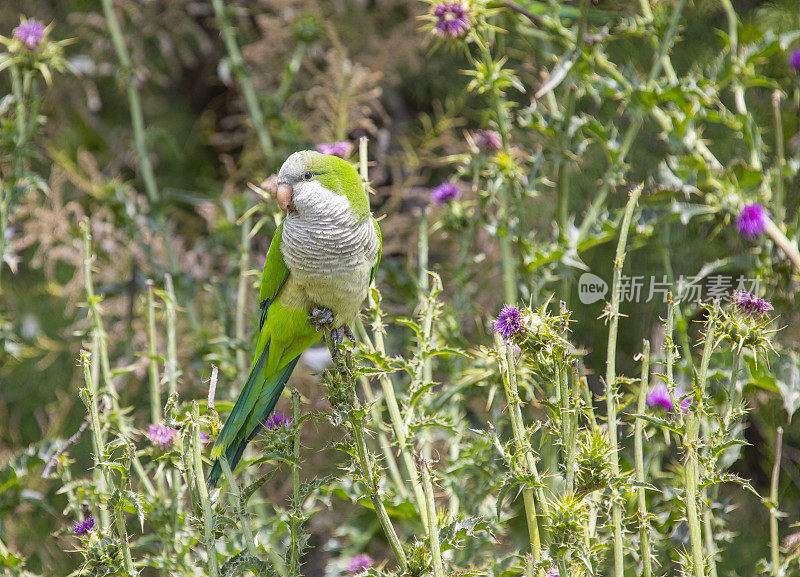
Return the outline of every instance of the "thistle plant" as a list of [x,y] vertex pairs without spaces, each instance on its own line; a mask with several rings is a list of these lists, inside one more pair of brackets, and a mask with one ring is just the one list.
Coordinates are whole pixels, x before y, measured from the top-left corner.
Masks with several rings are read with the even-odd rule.
[[[404,576],[489,575],[537,577],[605,575],[796,575],[798,566],[797,418],[798,394],[797,314],[800,51],[796,5],[782,0],[763,5],[639,1],[618,12],[607,3],[479,0],[428,0],[420,4],[279,2],[139,3],[104,1],[94,7],[70,1],[18,19],[22,4],[0,7],[10,25],[0,38],[0,277],[2,284],[0,391],[0,571],[10,575],[91,574]],[[298,358],[295,373],[237,464],[221,460],[219,487],[209,491],[210,452],[249,370],[247,354],[260,329],[259,263],[279,223],[277,162],[300,149],[313,149],[355,165],[383,234],[383,257],[353,330],[356,343],[334,344],[330,332]]]

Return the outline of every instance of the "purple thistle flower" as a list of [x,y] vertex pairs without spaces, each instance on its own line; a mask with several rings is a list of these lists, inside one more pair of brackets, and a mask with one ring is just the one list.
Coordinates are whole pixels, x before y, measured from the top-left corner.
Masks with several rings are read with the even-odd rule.
[[323,143],[317,145],[316,149],[319,153],[329,155],[337,156],[344,159],[348,158],[351,154],[353,150],[353,145],[348,141],[339,141],[341,142]]
[[[652,387],[648,393],[646,399],[646,404],[648,407],[659,406],[666,412],[673,411],[673,406],[668,387],[663,383],[659,383]],[[684,414],[688,411],[692,401],[691,396],[687,396],[679,405],[680,411]],[[685,392],[679,388],[675,388],[675,395],[678,399],[684,396]]]
[[31,19],[23,21],[23,22],[13,30],[13,36],[24,43],[27,48],[33,50],[39,47],[41,41],[44,35],[45,29],[44,25],[40,22],[36,20]]
[[454,183],[445,182],[432,190],[431,195],[432,200],[438,204],[442,205],[448,203],[459,196],[459,189]]
[[148,427],[147,437],[153,444],[157,445],[162,449],[167,449],[174,441],[177,435],[178,430],[163,424],[155,425],[151,423]]
[[201,430],[200,432],[199,430],[199,438],[201,443],[205,445],[206,444],[210,443],[213,439],[207,433]]
[[800,72],[800,49],[793,49],[789,54],[788,61],[789,65],[796,71]]
[[76,536],[81,537],[85,535],[90,531],[94,530],[95,526],[95,520],[91,515],[83,521],[75,521],[73,525],[73,531]]
[[362,553],[350,559],[348,566],[348,572],[353,575],[356,575],[365,571],[374,565],[374,561],[369,555]]
[[285,415],[281,412],[274,412],[269,416],[264,425],[267,429],[272,430],[276,430],[281,427],[289,427],[293,422],[293,418]]
[[770,302],[764,299],[757,297],[753,294],[745,291],[737,290],[732,295],[731,300],[734,306],[746,315],[760,317],[769,311],[774,310]]
[[736,219],[736,226],[739,234],[748,238],[753,238],[759,235],[763,234],[768,216],[767,212],[761,204],[757,203],[746,204]]
[[659,383],[652,387],[648,393],[646,399],[646,404],[648,407],[659,406],[665,411],[671,411],[673,407],[667,386],[663,383]]
[[492,152],[501,150],[503,145],[502,138],[499,132],[492,130],[484,130],[477,132],[474,136],[475,145],[482,151],[487,152]]
[[501,310],[495,323],[495,332],[507,340],[522,330],[524,323],[522,313],[518,307],[511,305],[505,305]]
[[453,38],[460,38],[472,27],[468,17],[468,9],[460,2],[452,1],[450,2],[441,2],[433,9],[433,15],[437,20],[434,26],[434,30],[437,35]]

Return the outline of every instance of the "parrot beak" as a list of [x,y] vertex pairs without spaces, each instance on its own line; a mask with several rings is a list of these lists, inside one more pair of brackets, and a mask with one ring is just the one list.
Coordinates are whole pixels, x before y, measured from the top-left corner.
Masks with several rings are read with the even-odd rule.
[[280,183],[277,187],[276,196],[277,202],[280,209],[285,212],[297,210],[296,209],[293,202],[293,189],[291,185],[286,183]]

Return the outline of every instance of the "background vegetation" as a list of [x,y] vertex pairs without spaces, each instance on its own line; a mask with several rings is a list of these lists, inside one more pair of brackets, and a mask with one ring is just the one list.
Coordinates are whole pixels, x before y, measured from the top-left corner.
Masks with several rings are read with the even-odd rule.
[[[461,28],[437,28],[439,3],[410,0],[11,1],[0,6],[0,153],[2,242],[0,276],[0,567],[11,575],[114,574],[349,574],[359,553],[375,559],[371,574],[444,575],[644,574],[650,554],[653,575],[798,575],[800,430],[791,416],[800,404],[798,206],[800,87],[791,51],[800,47],[800,16],[794,1],[752,2],[726,0],[475,1],[464,2]],[[203,496],[202,433],[213,438],[250,361],[260,267],[279,215],[273,199],[258,194],[291,151],[347,140],[355,164],[364,137],[373,212],[381,217],[385,252],[352,366],[332,366],[323,345],[306,353],[280,409],[294,420],[265,434],[236,475],[238,487]],[[714,275],[739,278],[774,307],[763,323],[707,296]],[[659,295],[614,303],[614,287],[637,275],[671,288],[675,306]],[[524,329],[497,338],[494,323],[503,304],[523,306]],[[603,300],[583,304],[578,279],[589,271],[611,287]],[[44,37],[32,48],[14,35],[21,16],[47,24]],[[763,207],[767,224],[748,237],[736,219],[753,203]],[[687,395],[692,409],[664,411],[644,398],[662,383],[674,408]],[[92,517],[97,525],[79,538],[74,524]],[[686,285],[690,277],[704,286],[702,305]],[[374,324],[379,295],[386,335]],[[406,548],[393,549],[387,519]],[[206,402],[211,381],[216,383],[216,407]]]

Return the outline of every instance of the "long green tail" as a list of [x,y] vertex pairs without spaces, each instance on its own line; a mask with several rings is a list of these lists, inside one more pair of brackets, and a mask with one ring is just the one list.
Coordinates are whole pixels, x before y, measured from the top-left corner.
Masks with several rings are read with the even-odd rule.
[[[224,450],[225,456],[232,471],[240,460],[247,445],[261,430],[278,401],[285,385],[299,360],[299,356],[295,358],[275,374],[269,377],[263,375],[265,362],[268,356],[269,346],[266,346],[250,374],[243,390],[225,424],[216,443],[218,445],[233,434],[233,439]],[[259,416],[257,423],[249,433],[246,430],[250,415],[244,412],[246,406],[251,405],[251,398],[255,391],[261,389],[257,400],[253,400],[254,411],[258,410],[258,405],[262,405],[261,398],[266,402]],[[215,487],[222,473],[221,464],[217,458],[210,472],[207,483],[209,490]],[[263,387],[258,387],[259,381],[263,382]]]

